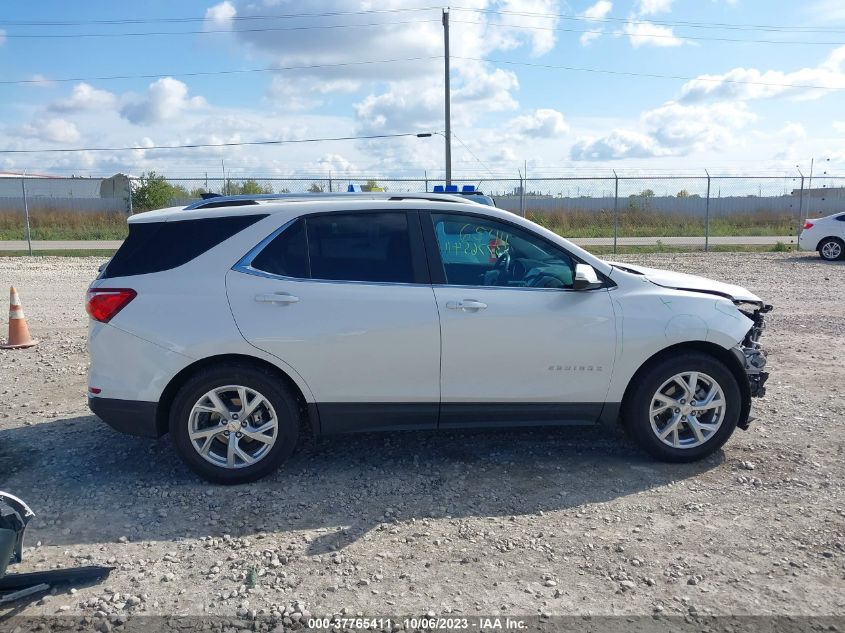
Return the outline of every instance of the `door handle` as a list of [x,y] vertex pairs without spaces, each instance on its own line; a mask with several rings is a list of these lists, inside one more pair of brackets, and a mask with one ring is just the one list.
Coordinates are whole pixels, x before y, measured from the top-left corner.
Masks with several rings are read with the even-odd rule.
[[255,301],[263,303],[267,303],[283,305],[295,303],[299,301],[299,297],[286,293],[274,293],[272,294],[259,294],[255,296]]
[[468,312],[476,312],[487,308],[487,304],[476,300],[466,299],[461,301],[451,301],[446,303],[446,308],[453,310],[458,310]]

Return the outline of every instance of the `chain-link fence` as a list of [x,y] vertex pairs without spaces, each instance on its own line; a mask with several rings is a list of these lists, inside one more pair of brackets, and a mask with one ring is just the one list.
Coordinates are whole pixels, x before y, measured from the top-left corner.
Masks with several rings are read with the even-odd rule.
[[[492,196],[499,207],[524,216],[597,252],[638,249],[769,247],[778,248],[794,244],[806,218],[845,212],[845,179],[826,176],[810,179],[797,174],[790,176],[620,176],[549,178],[495,178],[480,180],[453,180],[458,186],[471,185]],[[168,206],[184,206],[209,193],[236,195],[345,192],[353,184],[366,191],[407,192],[429,192],[442,181],[423,178],[218,178],[176,179],[115,176],[107,179],[81,178],[0,178],[0,240],[24,240],[28,232],[33,240],[91,239],[120,239],[126,234],[125,215]]]

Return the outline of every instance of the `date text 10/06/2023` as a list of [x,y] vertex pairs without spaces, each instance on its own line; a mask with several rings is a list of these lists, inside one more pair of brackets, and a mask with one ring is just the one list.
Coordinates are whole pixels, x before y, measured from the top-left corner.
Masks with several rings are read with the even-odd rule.
[[395,626],[399,625],[406,630],[477,630],[481,631],[496,630],[525,630],[528,626],[524,620],[514,618],[493,616],[489,617],[426,617],[428,616],[399,618],[383,617],[341,617],[309,618],[307,625],[308,629],[327,630],[335,629],[350,630],[394,630]]

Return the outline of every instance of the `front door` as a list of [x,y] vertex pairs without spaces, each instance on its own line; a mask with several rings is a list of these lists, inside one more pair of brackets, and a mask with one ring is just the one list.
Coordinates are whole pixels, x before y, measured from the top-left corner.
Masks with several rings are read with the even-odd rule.
[[389,212],[321,213],[298,219],[227,274],[227,291],[237,325],[249,343],[283,360],[303,377],[315,396],[323,433],[373,430],[387,428],[435,428],[437,421],[439,394],[440,333],[437,310],[423,257],[419,222],[415,212]]
[[595,422],[601,412],[611,376],[616,337],[611,299],[607,290],[572,291],[575,260],[561,248],[520,227],[479,215],[455,213],[431,213],[428,232],[429,251],[434,241],[439,258],[434,290],[441,321],[442,345],[440,427],[504,425],[526,425]]

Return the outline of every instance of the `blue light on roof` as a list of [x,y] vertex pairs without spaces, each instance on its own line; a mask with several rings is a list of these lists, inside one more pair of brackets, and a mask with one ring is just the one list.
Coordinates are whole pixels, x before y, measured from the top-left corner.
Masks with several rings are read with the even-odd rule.
[[347,190],[347,192],[362,192],[362,190],[361,185],[357,184],[349,184]]
[[444,186],[442,185],[435,185],[433,188],[433,192],[436,193],[444,193]]
[[475,191],[475,186],[473,185],[463,185],[461,191],[464,193],[471,193]]
[[447,185],[445,189],[446,192],[452,192],[457,193],[458,191],[458,186],[456,185]]

